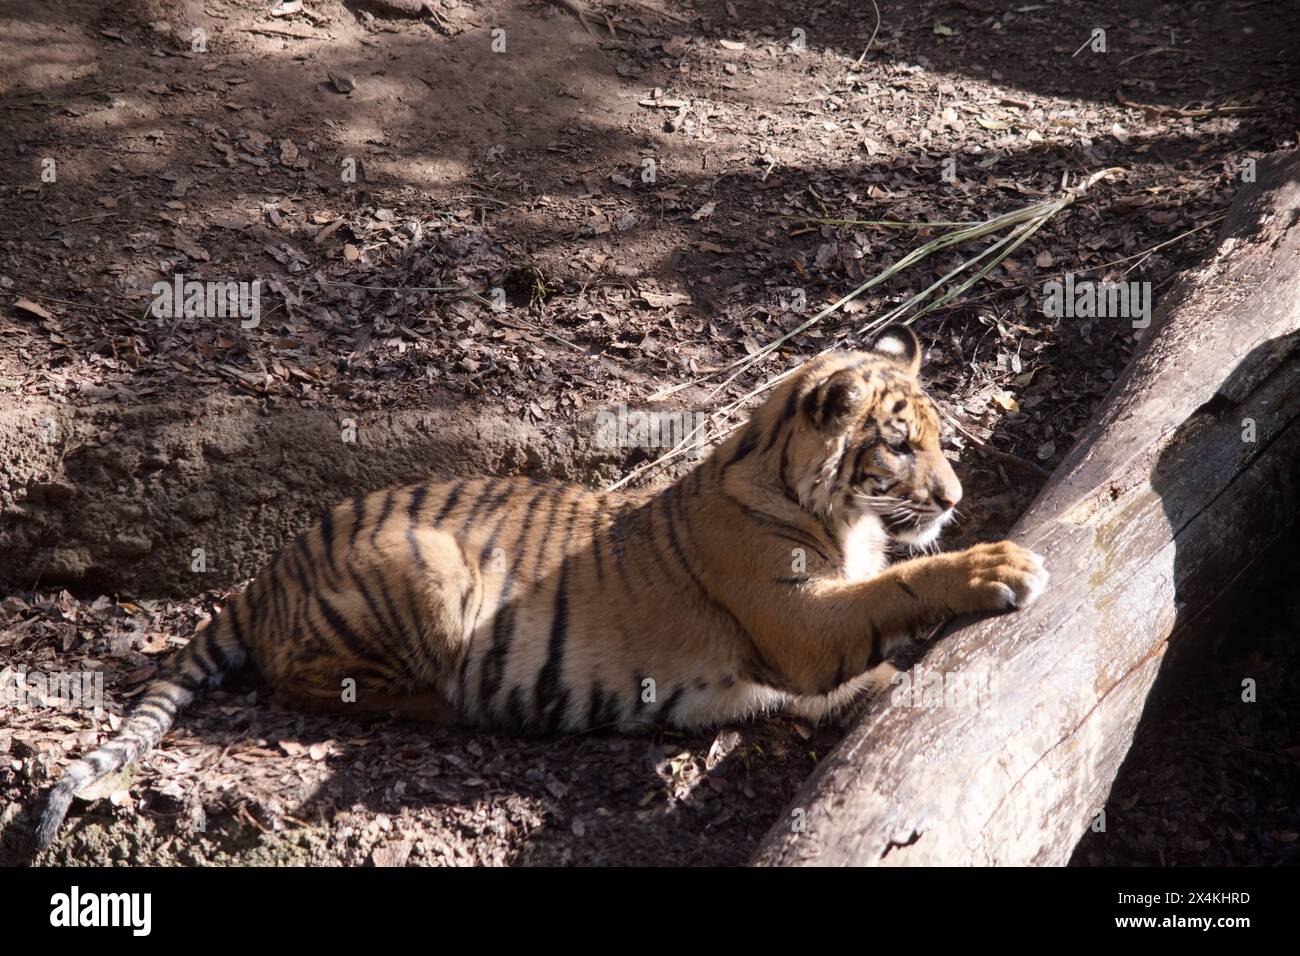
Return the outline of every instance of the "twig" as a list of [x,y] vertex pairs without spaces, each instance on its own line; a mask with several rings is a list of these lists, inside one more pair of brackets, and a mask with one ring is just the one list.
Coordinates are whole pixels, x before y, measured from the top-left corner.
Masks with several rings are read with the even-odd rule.
[[1137,53],[1121,61],[1119,65],[1122,66],[1136,59],[1149,55],[1162,52],[1178,52],[1169,47],[1161,46],[1149,50]]
[[578,19],[581,24],[587,33],[594,38],[599,39],[596,33],[588,21],[583,10],[576,2],[576,0],[550,0],[553,4],[560,7]]
[[[585,353],[586,350],[574,343],[539,326],[521,319],[515,319],[525,330],[529,330],[550,338],[576,351]],[[514,327],[511,322],[503,319],[496,313],[493,303],[473,290],[465,289],[462,292],[464,296],[472,299],[487,307],[495,320],[501,324],[510,327]]]
[[881,24],[881,18],[879,8],[875,0],[872,0],[872,5],[875,11],[876,21],[873,31],[863,51],[859,57],[854,63],[850,70],[856,70],[860,67],[866,56],[877,34]]
[[[1037,204],[946,234],[914,250],[892,266],[834,302],[794,329],[746,357],[689,382],[658,391],[650,400],[661,399],[723,372],[734,371],[709,397],[714,396],[729,383],[792,337],[807,329],[863,292],[939,249],[1012,226],[1012,232],[950,272],[919,295],[858,330],[863,335],[915,304],[948,279],[985,259],[989,260],[979,271],[956,288],[923,307],[904,322],[910,323],[920,316],[951,301],[986,275],[1054,216],[1103,178],[1122,169],[1110,167],[1085,178],[1057,199]],[[660,457],[635,469],[608,490],[614,490],[657,465],[663,464],[690,450],[706,445],[714,438],[734,431],[735,426],[687,447],[686,440]],[[720,411],[729,417],[745,402],[773,387],[791,375],[796,369],[790,369],[767,380]],[[1028,462],[1009,455],[1008,464],[1013,460],[1041,471]],[[990,458],[1006,454],[989,447]],[[830,346],[818,354],[824,354],[837,346]],[[687,438],[701,429],[700,425]]]
[[[1111,167],[1093,174],[1065,192],[1060,198],[1031,205],[946,234],[922,245],[882,272],[866,281],[792,330],[743,358],[735,361],[719,371],[732,373],[712,394],[717,392],[796,335],[800,334],[866,291],[939,250],[1010,227],[1025,229],[1014,242],[1001,249],[1016,233],[1003,239],[949,273],[942,282],[997,251],[996,256],[970,280],[913,315],[908,322],[944,304],[979,280],[1057,213],[1075,200],[1096,182],[1113,172],[1122,171],[1117,167]],[[652,399],[661,399],[719,373],[710,373],[691,382],[660,391]],[[877,322],[862,329],[863,334],[884,322]],[[914,297],[904,305],[909,308],[920,300]],[[890,319],[902,311],[896,308],[889,315]],[[938,284],[929,287],[922,295],[928,295]]]
[[25,292],[21,290],[12,290],[21,296],[30,299],[36,299],[74,307],[80,309],[92,309],[111,312],[126,311],[115,307],[98,305],[87,303],[82,303],[61,299],[46,295],[32,292]]
[[666,17],[679,23],[691,23],[690,19],[679,15],[670,11],[654,6],[641,0],[630,0],[635,6],[639,6],[656,14]]
[[1187,118],[1207,118],[1219,115],[1244,114],[1265,111],[1265,106],[1238,106],[1226,105],[1214,107],[1192,109],[1160,106],[1139,103],[1125,99],[1117,89],[1114,96],[1119,104],[1128,107],[1159,115],[1169,115]]
[[315,35],[305,35],[288,31],[257,27],[258,28],[248,28],[243,32],[303,40],[326,40],[329,38]]
[[409,286],[372,285],[342,281],[318,279],[318,282],[323,285],[358,288],[374,291],[410,292],[453,292],[468,293],[470,290],[457,286],[423,287]]
[[790,214],[781,214],[783,218],[806,222],[829,225],[854,225],[887,228],[910,228],[920,230],[942,227],[947,228],[963,228],[980,224],[975,222],[935,221],[919,222],[915,221],[841,219],[800,216]]

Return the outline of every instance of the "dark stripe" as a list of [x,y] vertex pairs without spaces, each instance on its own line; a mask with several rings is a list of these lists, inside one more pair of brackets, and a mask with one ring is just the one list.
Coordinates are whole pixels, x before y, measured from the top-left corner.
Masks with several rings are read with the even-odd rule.
[[634,711],[639,714],[644,708],[647,702],[644,698],[645,689],[643,683],[646,677],[633,674],[634,689],[633,693]]
[[484,489],[477,497],[463,520],[457,532],[457,536],[463,536],[471,526],[476,518],[490,516],[514,490],[508,485],[505,490],[495,498],[490,498],[490,493],[502,483],[497,479],[492,479]]
[[457,680],[457,694],[456,703],[458,710],[464,711],[466,707],[469,666],[472,658],[473,645],[471,640],[463,649],[462,658],[458,669]]
[[463,492],[466,482],[462,480],[456,482],[447,498],[434,519],[433,523],[438,524],[447,517],[456,506]]
[[602,688],[593,682],[590,693],[586,726],[591,729],[600,726],[605,706],[605,700]]
[[802,404],[802,412],[815,424],[816,422],[816,414],[818,401],[817,394],[818,388],[812,388],[805,395]]
[[405,633],[405,629],[393,603],[386,593],[381,576],[380,584],[384,591],[385,606],[389,617],[385,619],[385,614],[362,578],[349,562],[348,569],[354,588],[361,596],[375,622],[375,627],[369,630],[376,642],[396,659],[402,662],[409,668],[414,662],[403,643]]
[[678,686],[664,703],[658,712],[655,717],[656,722],[665,725],[671,725],[672,716],[682,697],[685,689],[683,686]]
[[[166,674],[165,679],[180,686],[187,692],[192,694],[199,690],[202,685],[199,680],[181,670],[177,669]],[[166,689],[160,688],[158,693],[167,693]]]
[[[547,659],[538,676],[535,691],[535,705],[539,723],[551,731],[557,730],[562,725],[569,696],[568,689],[561,690],[563,658],[567,639],[568,621],[568,585],[570,570],[570,560],[567,555],[561,561],[553,614]],[[575,498],[570,508],[560,540],[562,548],[581,503],[580,498]]]
[[900,579],[895,579],[895,582],[900,589],[910,597],[915,600],[919,600],[918,596],[915,591],[902,580]]
[[299,536],[295,540],[293,549],[296,556],[301,557],[301,566],[304,570],[305,580],[310,581],[313,588],[317,581],[320,570],[319,563],[308,547],[308,531]]
[[414,527],[408,527],[406,531],[405,536],[412,552],[412,557],[417,567],[422,571],[428,572],[429,566],[420,549],[419,542]]
[[787,476],[789,447],[794,433],[790,432],[783,446],[780,456],[779,469],[779,475],[784,495],[789,501],[802,508],[801,504],[796,493],[789,483]]
[[171,721],[174,715],[168,713],[156,704],[149,701],[143,701],[136,709],[131,716],[131,720],[147,719],[152,721],[161,727],[167,726]]
[[592,555],[596,573],[597,584],[602,584],[604,580],[604,569],[603,552],[601,540],[605,530],[601,518],[601,510],[598,505],[596,513],[592,516],[591,525]]
[[782,429],[794,416],[797,410],[798,394],[798,388],[793,386],[780,414],[774,423],[767,441],[763,449],[764,453],[771,450],[777,440]]
[[[541,577],[539,572],[542,562],[542,557],[547,547],[551,542],[551,533],[554,527],[554,522],[559,510],[559,500],[557,505],[548,512],[545,525],[537,540],[537,545],[532,563],[534,582],[539,581]],[[580,502],[580,498],[575,498],[566,517],[565,531],[558,538],[561,552],[563,554],[564,544],[568,539],[567,532],[578,509]],[[559,492],[561,502],[567,489],[563,489]]]
[[366,658],[370,649],[366,641],[356,633],[344,617],[324,596],[317,592],[314,596],[326,622],[331,628],[342,640],[352,654],[359,658]]
[[554,489],[547,489],[545,493],[540,491],[528,502],[515,548],[516,554],[502,582],[493,623],[492,645],[488,652],[484,654],[480,670],[479,710],[486,718],[490,717],[492,700],[500,689],[514,629],[514,607],[510,600],[516,575],[521,564],[525,541],[536,516],[536,510],[540,501],[552,502],[555,496]]
[[490,716],[491,702],[500,688],[503,680],[508,653],[515,622],[515,606],[511,604],[499,610],[495,616],[493,623],[492,645],[484,655],[480,667],[479,710],[486,717]]
[[[720,615],[729,621],[735,633],[745,638],[757,654],[762,657],[756,643],[745,627],[728,607],[716,598],[692,566],[677,536],[676,514],[669,508],[675,498],[680,510],[682,506],[682,488],[679,483],[669,488],[660,498],[664,508],[666,520],[665,526],[670,546],[687,575],[705,599]],[[658,559],[658,547],[650,549],[651,555]],[[684,516],[684,509],[679,512]]]
[[408,505],[408,518],[412,523],[417,524],[420,522],[424,502],[429,492],[429,486],[427,482],[416,486],[412,491],[411,495],[411,499]]
[[759,436],[756,427],[749,425],[741,437],[733,456],[723,465],[723,471],[734,465],[754,451],[758,447]]
[[379,586],[381,599],[396,625],[397,636],[399,640],[397,657],[405,661],[412,672],[417,670],[421,661],[436,671],[437,662],[427,654],[427,649],[420,639],[419,621],[418,617],[413,619],[411,625],[414,630],[408,629],[406,621],[399,610],[397,604],[388,588],[386,580],[382,574],[376,575]]
[[[470,574],[471,579],[465,588],[461,596],[460,609],[462,628],[467,620],[468,603],[474,591],[474,575]],[[469,557],[458,537],[456,543],[462,564],[469,570],[473,570]],[[468,630],[472,631],[472,627]]]
[[[260,576],[240,597],[242,604],[246,609],[245,617],[249,630],[259,629],[265,631],[267,623],[271,621],[268,609],[269,593],[265,576]],[[247,650],[247,642],[242,631],[237,636],[238,642]]]
[[178,703],[160,691],[151,691],[141,703],[141,707],[148,705],[156,708],[165,714],[169,719],[175,717],[179,710]]
[[[322,653],[336,654],[336,650],[329,642],[323,633],[319,631],[308,615],[304,616],[303,625],[305,637],[301,642],[300,648],[296,653],[296,657],[307,658]],[[311,645],[313,640],[316,646]]]
[[864,669],[869,669],[879,664],[883,659],[882,635],[874,623],[871,627],[871,650],[868,656],[866,668]]
[[847,452],[847,445],[845,451],[841,453],[840,461],[836,469],[835,487],[840,487],[847,483],[844,477],[846,466],[849,466],[851,457]]
[[394,504],[394,492],[390,490],[385,493],[384,502],[379,516],[374,526],[371,536],[371,544],[374,545],[381,530],[385,522],[390,514]]
[[300,599],[305,599],[313,590],[307,577],[303,570],[298,563],[299,554],[295,553],[291,553],[286,560],[285,566],[300,588],[301,594],[299,595]]
[[[512,515],[508,512],[499,519],[480,552],[479,565],[487,563],[491,556],[500,533]],[[546,489],[535,481],[532,495],[525,506],[525,522],[536,506],[538,499]]]
[[680,485],[675,484],[659,497],[665,521],[665,528],[670,549],[690,578],[702,591],[706,589],[693,568],[689,559],[682,547],[678,536],[676,523],[677,517],[674,510],[672,499],[676,494],[680,494]]
[[298,553],[294,551],[287,551],[283,569],[298,586],[298,591],[293,598],[286,597],[289,612],[286,616],[286,636],[291,640],[302,626],[302,617],[307,611],[307,601],[313,590],[302,570],[298,565]]
[[856,481],[861,474],[861,463],[867,452],[873,443],[869,443],[860,446],[854,460],[852,475],[851,480]]
[[838,662],[837,667],[830,689],[833,690],[843,684],[846,679],[845,673],[846,663],[845,659],[842,655]]
[[[245,630],[240,621],[238,612],[242,603],[242,597],[230,602],[226,609],[230,619],[232,637],[238,650],[242,650],[248,646],[245,635]],[[230,670],[239,664],[239,658],[227,652],[221,645],[214,635],[214,644],[224,672]]]
[[262,580],[263,593],[263,600],[269,600],[271,609],[271,633],[278,638],[286,637],[287,623],[287,604],[278,573],[265,576]]
[[338,574],[333,551],[334,535],[332,509],[326,511],[319,525],[319,530],[322,546],[330,573],[335,578]]
[[666,560],[655,532],[654,513],[654,505],[659,498],[649,501],[638,513],[638,524],[645,524],[639,528],[642,546],[635,555],[643,560],[647,556],[651,559],[666,583],[674,588],[680,583],[681,577]]
[[522,729],[528,725],[523,705],[523,692],[521,686],[515,685],[509,693],[506,707],[507,719],[512,725]]
[[824,561],[829,563],[830,559],[821,547],[821,543],[806,530],[767,513],[758,510],[724,493],[724,496],[742,510],[751,519],[771,529],[773,534],[795,542],[811,549]]
[[620,722],[623,709],[623,704],[615,694],[605,696],[605,705],[599,718],[599,727],[617,726]]
[[359,532],[363,524],[366,513],[366,496],[362,494],[358,494],[352,498],[353,518],[353,523],[349,535],[349,550],[353,549]]
[[627,541],[631,536],[632,528],[637,518],[637,509],[630,504],[624,504],[617,511],[606,532],[614,560],[614,564],[625,593],[635,593],[627,569]]

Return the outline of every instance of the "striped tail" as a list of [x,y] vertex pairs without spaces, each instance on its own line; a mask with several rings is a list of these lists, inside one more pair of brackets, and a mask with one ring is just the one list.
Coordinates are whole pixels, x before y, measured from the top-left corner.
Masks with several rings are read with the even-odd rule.
[[50,792],[35,831],[37,849],[43,849],[53,841],[76,793],[121,770],[154,748],[173,725],[178,713],[191,702],[201,689],[218,685],[226,675],[236,672],[246,660],[248,654],[240,641],[231,607],[227,607],[208,627],[198,632],[189,643],[169,660],[163,676],[152,682],[118,734],[94,752],[72,763]]

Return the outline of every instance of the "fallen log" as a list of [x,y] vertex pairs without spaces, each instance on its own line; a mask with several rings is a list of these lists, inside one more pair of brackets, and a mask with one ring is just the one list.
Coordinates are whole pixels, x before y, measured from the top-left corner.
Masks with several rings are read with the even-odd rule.
[[[760,846],[754,861],[762,865],[1064,865],[1085,829],[1095,825],[1163,661],[1204,638],[1213,608],[1270,544],[1295,528],[1300,490],[1300,153],[1292,150],[1259,162],[1256,182],[1242,189],[1222,226],[1214,254],[1204,266],[1180,276],[1096,418],[1009,536],[1044,556],[1054,579],[1047,592],[1027,611],[952,626],[905,681],[876,701],[808,781]],[[981,687],[979,695],[950,693],[953,687]],[[1113,812],[1105,827],[1124,826]]]

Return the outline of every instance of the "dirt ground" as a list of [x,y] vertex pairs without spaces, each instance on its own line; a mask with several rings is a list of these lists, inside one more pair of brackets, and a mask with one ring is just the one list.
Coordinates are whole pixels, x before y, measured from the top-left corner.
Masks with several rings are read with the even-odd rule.
[[[683,384],[670,407],[712,412],[898,305],[948,271],[971,247],[946,252],[868,292],[713,394],[722,372],[935,234],[930,230],[812,220],[975,221],[1053,196],[1093,171],[1118,168],[967,293],[918,321],[932,393],[955,425],[945,439],[968,491],[953,545],[1005,531],[1067,449],[1127,360],[1137,334],[1126,322],[1047,318],[1038,307],[1043,282],[1064,272],[1150,281],[1157,295],[1208,247],[1249,159],[1297,142],[1297,3],[1000,3],[989,0],[895,3],[834,2],[435,2],[426,18],[393,18],[359,3],[196,0],[40,3],[15,0],[0,15],[0,552],[0,668],[103,670],[110,704],[104,716],[44,709],[9,712],[0,728],[0,860],[13,863],[35,789],[107,735],[166,650],[317,511],[317,502],[412,475],[472,468],[611,481],[655,457],[647,449],[601,457],[582,438],[593,410],[620,403],[644,408],[658,390]],[[147,864],[742,863],[837,733],[777,718],[703,737],[521,739],[405,725],[310,718],[275,710],[251,683],[209,697],[111,799],[76,809],[67,834],[37,862]],[[259,326],[150,316],[153,283],[175,276],[264,282]],[[319,464],[305,420],[352,418],[387,437],[370,469]],[[453,413],[480,456],[453,461],[397,416]],[[199,434],[225,413],[257,419],[267,447],[234,469],[228,447]],[[192,534],[217,534],[236,556],[195,586],[174,570]],[[76,437],[75,453],[40,434],[49,420]],[[1106,863],[1146,859],[1110,844]],[[1106,30],[1105,54],[1086,48],[1094,27]],[[641,480],[664,481],[675,469],[649,468]]]

